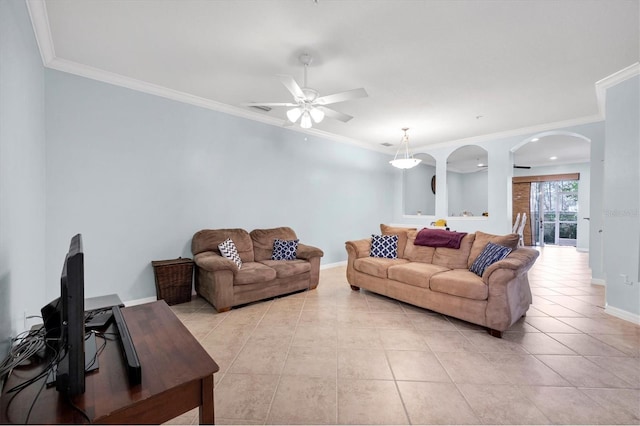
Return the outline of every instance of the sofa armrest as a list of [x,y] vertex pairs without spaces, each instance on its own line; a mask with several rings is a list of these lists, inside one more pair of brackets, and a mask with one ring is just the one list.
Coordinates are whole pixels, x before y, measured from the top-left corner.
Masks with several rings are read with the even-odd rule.
[[527,272],[532,266],[539,255],[538,251],[527,248],[519,248],[511,253],[508,257],[489,266],[485,271],[482,277],[483,281],[488,285],[488,297],[486,311],[486,326],[496,331],[505,331],[522,316],[526,313],[532,301],[532,296],[528,280]]
[[358,258],[367,257],[370,255],[371,242],[371,238],[366,238],[368,239],[354,240],[345,242],[346,249],[349,256],[354,258]]
[[322,257],[324,254],[322,250],[313,246],[308,245],[299,243],[297,247],[296,258],[301,259],[308,260],[314,257]]
[[197,266],[207,271],[213,272],[223,270],[230,270],[235,274],[239,269],[235,262],[220,255],[212,251],[205,251],[198,254],[194,256],[194,261]]
[[368,239],[354,240],[345,242],[345,245],[348,256],[346,274],[347,280],[354,290],[357,288],[357,280],[354,265],[356,259],[361,258],[368,257],[370,254],[371,242],[371,238],[366,238]]
[[539,255],[538,251],[526,247],[524,248],[519,248],[511,252],[508,257],[489,266],[483,273],[482,278],[485,284],[489,285],[491,277],[494,273],[500,269],[506,270],[507,274],[513,277],[520,275],[527,272],[532,267]]

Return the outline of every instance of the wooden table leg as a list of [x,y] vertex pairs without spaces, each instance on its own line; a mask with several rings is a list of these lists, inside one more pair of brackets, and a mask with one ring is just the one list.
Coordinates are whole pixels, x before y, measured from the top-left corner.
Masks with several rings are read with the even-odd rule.
[[201,382],[202,400],[199,410],[199,424],[215,424],[214,409],[214,386],[213,375],[204,378]]

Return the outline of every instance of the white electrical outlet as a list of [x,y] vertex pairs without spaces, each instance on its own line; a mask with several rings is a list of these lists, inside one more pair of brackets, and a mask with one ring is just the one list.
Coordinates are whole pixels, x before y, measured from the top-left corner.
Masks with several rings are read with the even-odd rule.
[[627,274],[620,274],[620,275],[623,279],[623,284],[630,286],[634,285],[633,284],[633,282],[629,280],[629,278]]

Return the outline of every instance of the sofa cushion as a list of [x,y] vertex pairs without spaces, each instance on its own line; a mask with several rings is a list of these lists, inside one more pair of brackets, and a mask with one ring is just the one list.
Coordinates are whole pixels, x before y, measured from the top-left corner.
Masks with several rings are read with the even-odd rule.
[[398,235],[372,235],[370,254],[371,257],[382,258],[396,259],[397,257]]
[[444,266],[450,269],[463,269],[468,271],[467,261],[475,238],[475,234],[466,234],[462,240],[459,249],[439,247],[435,248],[435,250],[432,263],[437,265]]
[[410,262],[412,263],[390,266],[388,269],[388,278],[396,281],[415,286],[425,288],[429,288],[429,282],[432,276],[438,273],[444,272],[449,270],[448,268],[441,266],[418,262]]
[[235,245],[231,239],[227,238],[223,243],[218,244],[218,248],[222,256],[233,261],[240,269],[242,266],[242,261],[238,253]]
[[417,228],[411,228],[397,227],[389,226],[384,224],[380,224],[380,230],[382,235],[398,235],[398,242],[397,257],[402,258],[404,257],[405,248],[407,244],[407,235],[409,231],[415,231]]
[[249,233],[243,229],[235,228],[233,229],[220,229],[210,230],[208,229],[199,231],[193,236],[192,243],[192,253],[195,255],[202,252],[211,251],[220,254],[218,245],[228,238],[232,240],[235,245],[242,262],[254,262],[254,247]]
[[408,261],[404,259],[390,259],[384,258],[364,257],[355,260],[353,265],[355,270],[363,273],[381,278],[387,278],[387,270],[390,266],[408,263]]
[[273,245],[273,250],[271,260],[292,260],[296,259],[297,249],[298,244],[299,240],[283,240],[276,238]]
[[518,234],[512,233],[513,234],[499,235],[489,234],[479,231],[477,231],[471,250],[467,264],[467,268],[470,268],[473,263],[489,242],[510,248],[516,250],[519,238]]
[[406,246],[404,252],[404,258],[413,262],[432,263],[433,257],[436,248],[424,246],[417,246],[414,244],[418,231],[415,230],[407,232],[407,241]]
[[430,280],[430,289],[433,291],[476,300],[486,300],[488,297],[488,287],[480,277],[466,269],[455,269],[444,272],[433,275]]
[[302,274],[311,271],[311,265],[309,261],[298,259],[288,261],[270,260],[264,260],[259,262],[275,270],[277,278],[284,278],[288,277]]
[[283,240],[293,240],[298,239],[293,229],[286,227],[277,227],[279,228],[261,229],[256,229],[250,232],[250,239],[252,240],[255,254],[254,255],[256,261],[267,260],[271,260],[274,244],[274,240],[277,238]]
[[261,263],[255,262],[244,262],[242,268],[235,274],[234,281],[234,285],[244,285],[260,283],[270,281],[276,279],[276,270]]
[[488,243],[480,254],[476,259],[470,268],[470,271],[481,277],[487,267],[498,261],[503,259],[508,256],[513,249],[492,243]]

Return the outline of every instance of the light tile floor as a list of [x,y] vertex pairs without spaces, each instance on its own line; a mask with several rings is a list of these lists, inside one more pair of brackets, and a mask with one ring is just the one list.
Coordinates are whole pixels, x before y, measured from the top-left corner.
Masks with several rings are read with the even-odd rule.
[[[477,326],[365,291],[353,292],[347,284],[344,267],[322,270],[318,289],[252,304],[220,314],[200,297],[172,309],[221,367],[215,378],[215,417],[218,424],[640,424],[640,326],[603,313],[605,287],[591,285],[587,254],[577,252],[575,248],[546,246],[529,274],[534,301],[526,317],[517,322],[498,340]],[[169,422],[197,424],[197,409]]]

